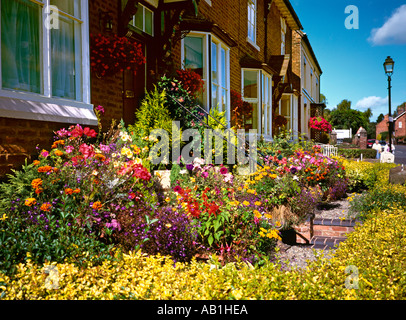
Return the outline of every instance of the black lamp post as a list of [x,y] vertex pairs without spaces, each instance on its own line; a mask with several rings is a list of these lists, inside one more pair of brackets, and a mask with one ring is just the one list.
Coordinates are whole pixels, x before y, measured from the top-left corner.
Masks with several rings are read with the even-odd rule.
[[389,126],[388,130],[389,136],[389,151],[392,152],[392,141],[393,123],[393,119],[391,113],[391,77],[393,73],[394,67],[394,62],[393,60],[389,55],[384,62],[384,66],[385,72],[388,77],[388,92],[389,112],[388,118],[389,120]]

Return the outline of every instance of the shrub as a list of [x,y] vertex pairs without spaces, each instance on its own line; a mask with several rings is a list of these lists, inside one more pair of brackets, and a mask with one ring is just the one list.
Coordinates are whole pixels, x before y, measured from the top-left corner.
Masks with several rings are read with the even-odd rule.
[[376,157],[376,153],[377,151],[373,149],[347,149],[339,148],[338,150],[338,154],[343,157],[345,158],[354,159],[360,158],[362,153],[364,159],[375,159]]

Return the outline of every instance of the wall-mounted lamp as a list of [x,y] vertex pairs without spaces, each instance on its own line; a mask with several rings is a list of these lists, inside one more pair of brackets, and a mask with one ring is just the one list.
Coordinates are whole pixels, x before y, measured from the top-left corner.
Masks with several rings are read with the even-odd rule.
[[99,21],[100,29],[106,32],[112,32],[113,28],[113,21],[112,14],[110,11],[106,12],[99,10]]

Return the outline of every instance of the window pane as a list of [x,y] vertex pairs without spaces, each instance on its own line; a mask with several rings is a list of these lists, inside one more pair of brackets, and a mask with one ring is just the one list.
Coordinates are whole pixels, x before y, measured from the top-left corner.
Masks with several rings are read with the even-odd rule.
[[57,9],[59,10],[69,14],[76,17],[80,18],[80,0],[51,0],[49,4],[54,5],[59,8]]
[[227,91],[224,89],[222,89],[221,92],[221,101],[222,111],[227,110]]
[[212,107],[214,108],[219,107],[218,104],[218,91],[217,93],[218,86],[217,86],[213,84],[212,87]]
[[198,73],[204,79],[203,70],[203,38],[195,37],[186,37],[184,40],[185,68],[189,68]]
[[51,29],[51,62],[52,84],[52,95],[54,96],[75,99],[76,97],[75,78],[76,74],[75,69],[75,44],[74,21],[60,18],[59,25],[59,29]]
[[221,55],[220,59],[221,63],[221,86],[226,87],[227,83],[226,79],[227,75],[226,62],[226,52],[224,48],[221,48]]
[[217,63],[217,46],[216,44],[212,42],[212,53],[211,60],[212,78],[212,82],[218,84],[218,80]]
[[138,9],[135,15],[134,16],[134,26],[141,30],[145,29],[143,27],[143,6],[138,6]]
[[17,1],[1,0],[1,36],[2,86],[6,88],[26,91],[40,93],[41,89],[40,54],[40,29],[39,31],[41,11],[39,6],[29,1]]
[[257,77],[258,71],[244,71],[244,85],[243,90],[245,99],[246,98],[257,98],[258,96],[258,88]]
[[153,16],[152,11],[148,10],[149,9],[144,9],[145,11],[145,29],[144,31],[148,34],[152,35],[153,25]]

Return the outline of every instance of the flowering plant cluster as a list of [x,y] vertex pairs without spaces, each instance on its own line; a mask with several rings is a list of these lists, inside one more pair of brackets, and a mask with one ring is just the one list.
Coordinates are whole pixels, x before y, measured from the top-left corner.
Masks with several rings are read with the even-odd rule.
[[253,262],[262,261],[272,253],[277,240],[281,238],[276,228],[266,216],[262,216],[259,212],[262,208],[262,203],[259,198],[245,193],[241,184],[234,180],[234,176],[227,167],[208,164],[202,159],[196,157],[193,163],[186,165],[184,173],[177,175],[172,195],[166,198],[166,202],[173,205],[175,209],[186,214],[195,221],[201,246],[210,252],[215,252],[224,260],[234,260],[238,255],[241,259]]
[[197,98],[198,94],[203,91],[204,82],[199,74],[190,69],[178,69],[177,71],[176,69],[176,74],[175,78],[179,81],[179,85],[181,85],[188,93]]
[[131,41],[126,37],[120,37],[115,34],[109,37],[99,34],[96,35],[90,34],[91,46],[91,68],[97,75],[101,76],[112,75],[120,71],[121,72],[126,69],[136,71],[139,66],[145,63],[145,58],[143,54],[142,47],[140,44]]
[[274,220],[280,221],[283,227],[288,228],[295,224],[298,224],[306,218],[308,213],[312,213],[318,203],[322,200],[336,200],[342,198],[347,192],[348,179],[345,174],[345,169],[339,161],[325,156],[320,152],[320,148],[316,146],[309,151],[299,149],[290,156],[286,157],[282,156],[280,152],[272,153],[264,158],[264,167],[253,174],[252,180],[248,180],[244,187],[247,193],[267,197],[268,201],[264,203],[266,212],[272,215]]
[[323,118],[319,116],[320,117],[313,117],[309,119],[309,124],[310,128],[323,132],[327,133],[331,133],[332,131],[332,127],[330,123],[326,120]]
[[204,112],[199,109],[198,93],[202,90],[203,82],[198,74],[190,70],[178,70],[174,76],[166,75],[162,76],[158,82],[158,90],[166,92],[167,99],[166,104],[170,112],[171,118],[180,122],[182,128],[192,128],[196,127],[204,116]]

